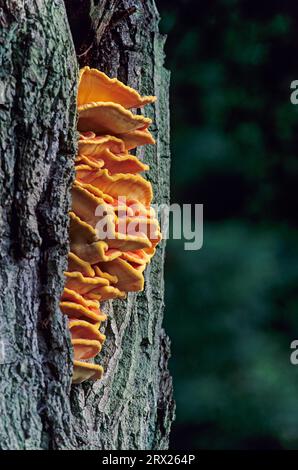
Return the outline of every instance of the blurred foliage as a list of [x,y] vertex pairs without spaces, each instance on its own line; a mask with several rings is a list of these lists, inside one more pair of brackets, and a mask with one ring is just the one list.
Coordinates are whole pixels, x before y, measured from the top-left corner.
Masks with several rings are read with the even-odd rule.
[[297,157],[298,107],[290,103],[290,82],[298,78],[297,58],[298,50],[298,3],[293,1],[215,0],[211,2],[196,0],[156,0],[161,16],[161,31],[169,35],[166,45],[166,65],[172,72],[171,99],[172,148],[172,201],[182,203],[204,203],[204,245],[200,251],[184,251],[182,241],[169,241],[166,278],[166,327],[172,339],[172,353],[171,368],[174,378],[177,418],[172,437],[172,448],[233,449],[298,448],[298,369],[290,364],[290,342],[298,337],[298,260],[297,203],[298,161]]

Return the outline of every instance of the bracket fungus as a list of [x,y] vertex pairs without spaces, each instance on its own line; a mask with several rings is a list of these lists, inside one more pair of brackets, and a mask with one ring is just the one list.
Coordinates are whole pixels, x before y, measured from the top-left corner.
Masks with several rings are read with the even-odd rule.
[[155,101],[155,96],[141,96],[137,91],[122,83],[116,78],[111,79],[98,70],[85,67],[80,71],[80,77],[77,102],[79,115],[78,124],[79,137],[78,144],[78,154],[75,160],[76,177],[72,190],[72,209],[69,214],[70,220],[70,252],[68,258],[68,267],[65,273],[65,284],[60,303],[61,310],[68,318],[68,323],[73,349],[73,383],[77,384],[89,380],[97,380],[103,376],[103,368],[92,360],[100,352],[106,336],[98,330],[107,317],[100,309],[100,303],[105,300],[125,298],[127,292],[140,291],[144,286],[143,273],[155,252],[155,248],[161,237],[160,228],[151,204],[153,195],[151,185],[140,173],[149,169],[147,165],[129,151],[141,145],[156,143],[148,128],[152,121],[141,114],[133,114],[131,108],[140,108]]

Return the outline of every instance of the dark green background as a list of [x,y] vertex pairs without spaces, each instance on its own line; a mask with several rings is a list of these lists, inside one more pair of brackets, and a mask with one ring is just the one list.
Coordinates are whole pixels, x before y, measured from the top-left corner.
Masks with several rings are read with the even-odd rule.
[[298,337],[298,221],[297,200],[298,166],[298,108],[290,103],[290,82],[298,78],[298,1],[212,0],[158,0],[157,5],[162,16],[161,31],[168,34],[166,66],[172,72],[171,93],[172,162],[172,203],[204,203],[204,245],[200,251],[183,251],[183,241],[168,241],[166,270],[166,328],[172,340],[172,357],[170,365],[174,380],[177,418],[172,435],[171,449],[259,449],[298,448],[298,368],[290,364],[290,342]]

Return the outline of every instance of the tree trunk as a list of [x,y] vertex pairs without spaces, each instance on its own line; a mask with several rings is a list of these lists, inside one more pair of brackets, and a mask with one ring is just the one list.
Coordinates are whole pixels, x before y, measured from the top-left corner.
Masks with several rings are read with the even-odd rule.
[[[161,244],[145,275],[146,283],[144,293],[129,294],[127,301],[108,302],[103,307],[109,314],[105,332],[108,338],[98,360],[107,371],[101,381],[71,387],[72,351],[65,319],[59,309],[59,298],[63,288],[68,242],[68,217],[75,151],[77,63],[65,10],[62,0],[29,0],[22,2],[6,0],[0,10],[1,33],[0,132],[1,165],[0,260],[0,387],[1,399],[0,449],[162,449],[167,447],[174,410],[171,379],[168,372],[169,342],[161,327],[163,312],[163,270],[165,242]],[[69,0],[66,5],[80,65],[94,66],[122,80],[145,94],[157,94],[158,102],[147,112],[155,124],[153,131],[158,144],[140,151],[150,165],[149,178],[153,185],[156,203],[169,202],[169,155],[168,74],[163,68],[163,39],[158,32],[158,16],[153,0],[93,1]]]

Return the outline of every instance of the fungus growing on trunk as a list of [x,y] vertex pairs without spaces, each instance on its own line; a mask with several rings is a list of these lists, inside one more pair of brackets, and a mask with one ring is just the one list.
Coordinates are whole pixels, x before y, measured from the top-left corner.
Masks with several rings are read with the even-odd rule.
[[[68,322],[74,353],[73,383],[77,384],[87,380],[96,380],[102,377],[103,368],[91,361],[101,350],[105,337],[99,329],[106,316],[100,309],[100,302],[110,299],[125,297],[127,292],[143,290],[144,284],[143,272],[155,252],[155,248],[161,237],[159,225],[154,212],[150,205],[153,197],[151,184],[139,174],[150,168],[128,151],[140,145],[156,143],[148,130],[151,120],[140,114],[133,114],[129,109],[142,107],[155,101],[155,97],[149,96],[142,97],[138,92],[125,85],[115,78],[111,79],[98,70],[86,67],[81,70],[78,94],[79,129],[78,154],[75,161],[76,177],[72,190],[72,209],[70,213],[70,251],[68,259],[68,268],[65,274],[65,286],[61,299],[61,311],[70,318]],[[102,222],[107,231],[98,230]]]

